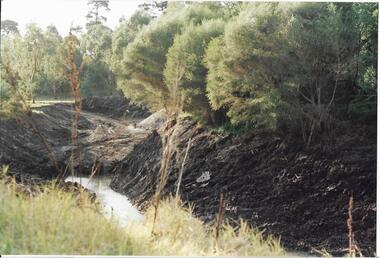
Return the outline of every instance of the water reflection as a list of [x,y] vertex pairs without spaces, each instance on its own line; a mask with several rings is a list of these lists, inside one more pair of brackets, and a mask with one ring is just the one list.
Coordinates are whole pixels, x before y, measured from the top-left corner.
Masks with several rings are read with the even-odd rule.
[[135,207],[131,203],[126,196],[120,194],[112,190],[109,186],[111,178],[107,177],[94,177],[90,180],[85,177],[74,177],[70,176],[64,181],[76,182],[80,184],[86,188],[96,193],[97,197],[101,202],[103,206],[104,215],[108,218],[115,217],[120,221],[121,225],[125,226],[129,221],[141,220],[143,217]]

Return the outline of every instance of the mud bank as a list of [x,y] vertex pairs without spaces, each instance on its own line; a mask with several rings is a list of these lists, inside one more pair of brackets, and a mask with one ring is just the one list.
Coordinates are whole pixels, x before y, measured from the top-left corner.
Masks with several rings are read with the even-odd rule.
[[123,96],[108,96],[104,97],[94,97],[86,98],[82,100],[82,110],[101,114],[115,118],[125,118],[140,119],[148,117],[151,114],[147,108],[133,104],[130,100]]
[[195,124],[189,120],[183,120],[180,124],[159,133],[155,131],[137,145],[116,169],[116,173],[111,183],[111,188],[126,195],[139,209],[143,210],[148,206],[157,185],[162,149],[162,139],[165,135],[174,134],[174,152],[170,159],[169,178],[164,191],[166,195],[175,193],[180,169],[189,137],[193,139],[184,170],[181,186],[181,196],[184,201],[194,204],[194,213],[206,222],[213,223],[218,206],[220,193],[224,194],[226,201],[226,209],[225,218],[232,220],[244,219],[254,226],[268,233],[280,236],[284,246],[290,250],[312,252],[313,248],[325,249],[335,255],[344,255],[348,246],[347,231],[348,205],[350,194],[354,196],[353,225],[356,240],[364,255],[374,255],[376,234],[376,137],[367,137],[367,128],[350,128],[350,133],[337,134],[333,144],[323,148],[319,145],[306,149],[302,144],[277,137],[248,134],[237,136],[213,133],[197,128]]
[[[119,161],[123,160],[132,149],[133,145],[137,143],[147,135],[148,131],[142,128],[135,128],[132,124],[141,120],[141,119],[127,117],[124,119],[116,119],[97,113],[82,111],[78,126],[79,140],[79,147],[81,155],[80,167],[76,167],[76,171],[82,174],[90,174],[94,164],[99,164],[99,174],[107,174],[112,173],[112,169]],[[9,171],[16,174],[24,174],[26,173],[39,176],[43,178],[54,178],[58,174],[48,157],[47,151],[44,147],[41,140],[31,128],[26,117],[18,117],[20,118],[6,119],[0,118],[0,165],[9,165]],[[35,108],[32,115],[34,121],[39,130],[51,147],[54,155],[63,170],[67,169],[70,163],[70,158],[72,150],[71,141],[71,127],[73,115],[71,104],[54,104],[52,105]]]

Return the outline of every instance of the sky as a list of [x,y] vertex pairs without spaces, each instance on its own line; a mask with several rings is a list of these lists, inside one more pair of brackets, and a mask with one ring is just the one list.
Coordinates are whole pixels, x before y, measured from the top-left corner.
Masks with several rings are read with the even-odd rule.
[[[44,29],[49,25],[55,25],[62,36],[64,36],[68,34],[71,24],[75,26],[80,25],[85,29],[86,19],[85,17],[88,12],[89,8],[87,4],[88,0],[3,0],[1,3],[1,20],[9,19],[17,22],[19,26],[19,30],[24,33],[26,24],[33,22],[37,23],[40,27]],[[138,6],[142,1],[132,0],[110,0],[109,8],[112,10],[101,14],[107,17],[107,22],[104,24],[113,29],[115,29],[119,22],[119,18],[123,16],[127,18],[133,14],[137,10]]]

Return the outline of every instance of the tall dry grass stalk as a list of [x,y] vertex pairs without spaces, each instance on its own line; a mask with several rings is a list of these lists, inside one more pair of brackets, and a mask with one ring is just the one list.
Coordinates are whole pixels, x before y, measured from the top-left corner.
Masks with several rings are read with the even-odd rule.
[[97,172],[99,171],[101,163],[99,162],[97,156],[94,161],[91,169],[91,173],[89,178],[88,181],[87,186],[86,184],[85,188],[88,188],[88,186]]
[[188,142],[183,159],[178,154],[180,153],[176,144],[179,142],[178,135],[176,132],[179,125],[179,122],[178,122],[180,111],[172,113],[173,119],[169,119],[164,127],[164,131],[169,131],[163,138],[162,143],[163,149],[161,161],[161,165],[159,173],[160,177],[153,200],[153,206],[155,210],[153,222],[152,227],[152,234],[154,234],[154,228],[156,220],[159,203],[161,198],[161,194],[165,186],[169,176],[169,170],[171,159],[174,153],[177,152],[176,158],[177,164],[182,160],[179,176],[177,184],[175,199],[179,206],[180,200],[179,192],[185,165],[191,145],[192,139],[197,129],[196,127],[191,131]]
[[75,166],[79,168],[80,162],[80,152],[78,144],[78,125],[80,117],[81,108],[81,104],[80,87],[79,75],[83,69],[85,62],[83,60],[79,68],[78,68],[75,61],[76,59],[76,52],[78,41],[74,35],[70,31],[68,36],[65,41],[67,48],[67,55],[65,61],[66,70],[65,73],[65,77],[70,83],[72,95],[74,99],[74,115],[72,120],[71,137],[72,144],[71,165],[71,173],[73,177],[75,174]]
[[187,148],[186,146],[185,156],[184,156],[179,175],[177,186],[176,193],[176,200],[179,200],[179,194],[180,186],[182,179],[184,168],[187,158],[189,150],[190,150],[191,142],[192,141],[191,136],[188,141]]
[[349,200],[348,213],[347,225],[348,229],[349,248],[349,256],[351,257],[355,257],[356,255],[355,249],[354,246],[354,236],[352,224],[353,220],[352,216],[353,204],[353,196],[351,196]]
[[220,195],[220,198],[218,212],[216,215],[215,232],[215,242],[217,243],[219,237],[220,231],[220,227],[222,223],[223,219],[223,216],[225,208],[225,205],[224,196],[222,192]]
[[[163,146],[164,146],[162,154],[161,162],[161,166],[159,172],[159,176],[160,174],[159,180],[154,197],[153,204],[154,210],[155,210],[153,219],[152,230],[152,234],[154,234],[154,228],[157,217],[157,213],[159,204],[161,197],[161,193],[165,186],[169,175],[169,171],[170,161],[173,153],[174,143],[173,145],[174,140],[174,136],[175,128],[177,125],[177,121],[175,118],[174,124],[174,128],[170,128],[171,132],[170,132],[166,135],[165,136],[163,140]],[[167,122],[172,124],[172,121]]]
[[349,200],[348,211],[348,215],[347,224],[348,230],[349,248],[348,247],[349,254],[348,252],[349,257],[356,257],[357,253],[360,257],[363,257],[361,250],[357,244],[354,237],[353,224],[353,214],[352,216],[354,205],[354,199],[352,195],[351,196]]

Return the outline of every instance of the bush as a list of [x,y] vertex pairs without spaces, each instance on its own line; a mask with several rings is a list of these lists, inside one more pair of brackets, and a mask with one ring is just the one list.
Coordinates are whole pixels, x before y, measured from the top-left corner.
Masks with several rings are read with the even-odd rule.
[[140,10],[132,15],[129,20],[123,21],[119,26],[114,32],[112,36],[112,57],[111,66],[114,73],[119,74],[123,73],[123,54],[124,50],[135,38],[138,33],[145,25],[149,24],[152,18],[147,12]]
[[283,51],[286,46],[283,35],[285,31],[286,19],[284,11],[275,4],[254,4],[226,25],[225,35],[213,40],[209,45],[206,55],[206,61],[209,72],[207,78],[207,92],[212,106],[215,110],[223,108],[228,108],[227,114],[233,125],[255,126],[257,128],[265,128],[272,129],[276,128],[278,110],[281,103],[279,89],[282,85],[282,78],[285,71],[285,64],[282,59]]
[[165,77],[165,82],[169,90],[171,109],[177,112],[187,112],[193,115],[199,121],[205,123],[216,122],[212,113],[206,93],[206,79],[207,69],[203,61],[205,50],[209,41],[223,33],[224,29],[224,22],[221,20],[210,20],[198,26],[192,25],[187,26],[183,33],[176,36],[173,45],[169,50],[167,56],[167,61],[164,73]]
[[[170,97],[169,91],[165,83],[164,76],[164,71],[167,60],[167,53],[169,49],[173,44],[175,36],[180,33],[185,26],[191,24],[198,25],[205,20],[213,19],[220,14],[212,11],[207,7],[200,4],[193,4],[179,9],[175,8],[171,8],[161,17],[151,22],[140,31],[132,43],[128,45],[124,52],[124,73],[118,75],[126,80],[121,83],[123,91],[133,100],[137,102],[142,99],[146,99],[143,102],[148,105],[151,109],[156,110],[163,108],[168,108],[166,102]],[[139,97],[147,93],[152,94],[143,98]]]

